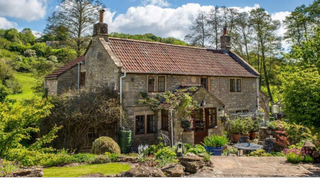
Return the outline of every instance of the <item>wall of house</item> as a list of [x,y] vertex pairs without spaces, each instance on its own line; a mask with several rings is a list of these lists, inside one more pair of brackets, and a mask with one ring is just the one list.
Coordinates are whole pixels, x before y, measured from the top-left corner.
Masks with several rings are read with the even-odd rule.
[[58,77],[58,94],[62,94],[70,90],[77,90],[78,86],[78,67],[77,65],[71,68],[67,71]]
[[[247,110],[250,112],[255,112],[257,103],[257,91],[256,78],[240,78],[242,82],[241,91],[240,93],[231,93],[229,88],[230,86],[230,77],[208,77],[210,94],[211,93],[220,100],[225,106],[224,111],[218,111],[218,116],[222,115],[223,112],[231,112],[239,110]],[[150,139],[153,135],[142,135],[134,136],[134,124],[135,116],[140,114],[153,113],[148,106],[144,106],[136,103],[141,97],[140,92],[147,92],[147,84],[148,75],[144,74],[127,74],[127,77],[123,79],[123,104],[126,109],[127,115],[127,121],[131,121],[131,127],[133,134],[133,147],[149,142],[151,142]],[[186,86],[199,86],[201,78],[200,76],[187,76],[169,75],[165,75],[166,81],[166,91],[173,91],[181,85]],[[181,122],[176,120],[179,119],[179,115],[176,115],[174,129],[174,141],[176,142],[182,139],[186,142],[193,144],[194,140],[194,132],[183,132],[180,123]],[[214,134],[218,134],[222,135],[224,128],[219,119],[217,128],[212,128],[208,130],[208,135]],[[194,97],[198,102],[200,104],[202,100],[206,100],[212,98],[203,92],[202,92]],[[222,105],[216,100],[212,100],[213,104],[207,103],[205,107],[220,107],[223,109]],[[160,130],[160,117],[158,114],[158,130]],[[156,96],[157,93],[147,93],[152,96]]]
[[48,91],[48,95],[51,96],[56,96],[58,92],[58,80],[56,79],[46,79],[45,82],[45,87]]
[[91,45],[87,52],[85,57],[86,61],[86,88],[92,90],[99,87],[107,87],[111,88],[118,89],[119,85],[119,71],[110,56],[106,51],[104,47],[99,38],[100,37],[94,37],[93,36]]

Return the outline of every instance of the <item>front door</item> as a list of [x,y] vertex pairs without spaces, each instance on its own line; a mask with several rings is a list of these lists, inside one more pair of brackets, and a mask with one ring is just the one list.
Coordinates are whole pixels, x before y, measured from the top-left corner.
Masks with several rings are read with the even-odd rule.
[[216,108],[207,108],[203,109],[200,109],[192,113],[192,117],[194,118],[195,138],[194,136],[195,143],[194,141],[195,144],[199,144],[202,142],[203,142],[204,137],[208,136],[208,130],[209,126],[211,128],[216,126],[216,119],[217,117]]
[[201,144],[199,143],[203,142],[204,136],[205,138],[208,134],[207,122],[205,118],[204,109],[200,109],[196,111],[195,110],[192,114],[193,119],[194,117],[194,143],[197,144]]

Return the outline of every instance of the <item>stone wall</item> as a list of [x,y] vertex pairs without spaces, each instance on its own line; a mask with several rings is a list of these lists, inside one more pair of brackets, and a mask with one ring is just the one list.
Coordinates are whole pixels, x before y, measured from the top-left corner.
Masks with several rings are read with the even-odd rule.
[[[198,102],[199,105],[204,99],[206,102],[205,108],[217,107],[218,127],[208,129],[208,135],[215,134],[223,135],[224,127],[220,122],[219,116],[223,115],[224,112],[240,110],[247,110],[250,112],[255,112],[257,104],[256,78],[241,78],[242,82],[242,92],[238,93],[230,93],[229,86],[230,77],[209,77],[209,88],[211,95],[204,89],[201,90],[194,95],[194,97]],[[127,113],[127,121],[132,122],[131,128],[133,133],[135,129],[134,121],[136,115],[145,115],[153,113],[148,106],[142,106],[136,103],[141,97],[140,92],[147,92],[147,86],[148,74],[127,74],[127,77],[123,79],[123,104]],[[181,86],[199,86],[201,77],[199,76],[189,76],[165,75],[166,80],[165,89],[167,91],[172,91]],[[179,114],[174,114],[174,142],[182,140],[185,142],[192,144],[194,143],[194,132],[184,132],[181,127],[180,116]],[[134,147],[140,144],[144,144],[148,142],[153,142],[149,139],[155,135],[148,134],[133,136],[133,147]],[[156,113],[156,119],[158,126],[158,132],[161,127],[161,118],[160,113]],[[158,93],[147,93],[151,96],[154,96]],[[224,104],[226,108],[223,108]]]
[[51,96],[56,96],[58,93],[58,80],[56,79],[46,79],[45,82],[45,87],[48,91],[48,95]]
[[58,94],[62,94],[70,90],[77,90],[78,86],[78,65],[76,65],[58,77]]
[[99,37],[93,37],[92,40],[91,46],[88,50],[85,57],[86,63],[86,86],[84,86],[88,89],[93,90],[98,87],[107,87],[115,89],[119,89],[119,70],[115,64],[114,63],[110,56],[106,51],[104,46],[100,40]]

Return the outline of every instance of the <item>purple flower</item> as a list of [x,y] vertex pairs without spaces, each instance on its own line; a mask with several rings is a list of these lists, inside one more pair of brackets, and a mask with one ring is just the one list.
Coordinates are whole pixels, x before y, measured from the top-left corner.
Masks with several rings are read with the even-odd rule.
[[4,172],[5,171],[1,171],[2,175]]

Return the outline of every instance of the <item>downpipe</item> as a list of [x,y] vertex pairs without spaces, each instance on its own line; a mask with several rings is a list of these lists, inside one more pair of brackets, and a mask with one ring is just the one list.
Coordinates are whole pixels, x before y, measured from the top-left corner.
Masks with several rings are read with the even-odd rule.
[[123,99],[123,94],[122,96],[123,90],[123,86],[122,88],[123,84],[123,78],[127,77],[126,76],[126,72],[124,72],[124,75],[120,77],[120,128],[124,128],[122,126],[122,107],[123,101],[122,103]]

